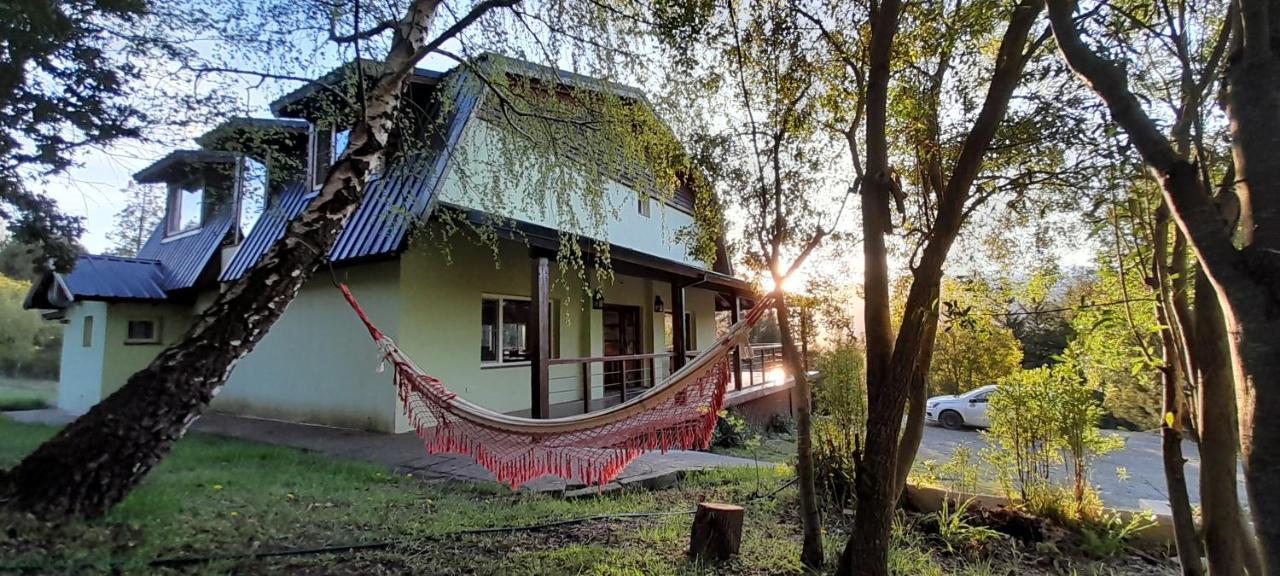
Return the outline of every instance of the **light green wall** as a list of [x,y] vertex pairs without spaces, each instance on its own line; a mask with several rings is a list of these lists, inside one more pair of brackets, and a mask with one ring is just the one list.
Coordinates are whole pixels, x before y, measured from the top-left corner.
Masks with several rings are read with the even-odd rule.
[[[78,302],[67,308],[62,347],[60,375],[57,404],[60,409],[75,413],[83,412],[102,399],[102,377],[104,342],[107,320],[107,304],[102,302]],[[83,347],[86,317],[92,317],[91,347]]]
[[[366,330],[324,273],[305,285],[264,339],[238,365],[212,406],[217,410],[268,418],[388,432],[394,431],[398,409],[391,371],[378,372],[379,358]],[[339,279],[348,284],[372,319],[386,333],[396,339],[401,322],[399,262],[391,261],[339,268]]]
[[[144,368],[165,348],[178,340],[190,326],[193,319],[187,307],[168,304],[126,303],[111,303],[109,307],[105,338],[106,350],[103,368],[103,398],[119,389],[131,375]],[[126,344],[127,326],[129,320],[154,320],[158,322],[160,341],[155,344]]]
[[[495,266],[494,252],[464,240],[453,242],[448,257],[434,244],[411,248],[401,259],[401,287],[402,317],[398,342],[425,372],[441,379],[446,386],[466,399],[499,412],[527,411],[531,402],[530,369],[527,364],[505,367],[482,367],[479,356],[481,300],[484,295],[530,296],[532,266],[527,248],[519,242],[501,241]],[[558,326],[561,358],[596,356],[602,355],[602,313],[581,300],[580,284],[575,280],[561,281],[559,271],[552,262],[553,298],[559,302]],[[663,314],[653,312],[654,296],[659,295],[670,306],[669,286],[666,282],[616,274],[614,283],[602,287],[605,303],[636,306],[642,308],[642,341],[649,343],[644,353],[666,350]],[[581,369],[579,365],[551,366],[551,404],[581,401]],[[688,308],[699,316],[699,342],[709,342],[715,339],[714,293],[692,288],[686,290]],[[593,364],[593,399],[602,396],[601,364]],[[397,420],[397,431],[409,429],[403,414]]]
[[[146,367],[160,351],[177,340],[190,325],[192,319],[185,305],[85,301],[73,304],[67,311],[67,322],[64,335],[58,403],[59,408],[73,412],[82,412],[120,388],[132,374]],[[158,322],[160,341],[154,344],[126,343],[127,325],[130,320],[153,320]],[[83,347],[84,322],[87,316],[93,316],[92,346]]]
[[[500,153],[503,147],[496,128],[487,122],[478,118],[470,121],[439,194],[441,201],[559,230],[565,230],[670,260],[704,268],[707,264],[690,255],[689,247],[677,238],[676,232],[695,223],[692,216],[657,201],[650,201],[650,216],[640,214],[638,192],[618,182],[609,182],[596,210],[591,210],[579,190],[568,195],[565,207],[551,190],[553,185],[565,189],[581,186],[557,180],[569,180],[562,174],[540,174],[534,167],[507,162]],[[601,214],[604,223],[591,222],[589,214]]]

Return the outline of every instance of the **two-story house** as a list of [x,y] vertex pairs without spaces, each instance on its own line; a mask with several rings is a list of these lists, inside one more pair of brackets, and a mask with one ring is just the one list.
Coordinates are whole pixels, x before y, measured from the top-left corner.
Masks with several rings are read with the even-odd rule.
[[[376,323],[428,372],[469,400],[501,412],[550,417],[598,409],[639,393],[686,360],[750,303],[750,285],[733,276],[721,241],[714,263],[700,259],[677,231],[700,225],[688,187],[665,199],[653,198],[623,174],[610,175],[603,201],[609,215],[594,239],[607,243],[612,281],[556,266],[569,206],[534,203],[537,175],[513,178],[493,174],[493,157],[509,152],[493,143],[503,124],[484,82],[467,81],[472,69],[460,67],[448,72],[416,71],[406,97],[422,118],[423,150],[401,156],[369,184],[361,204],[328,255],[338,279],[350,285]],[[75,412],[85,410],[115,390],[182,334],[223,286],[240,278],[283,234],[286,224],[305,209],[346,140],[344,127],[321,117],[335,102],[326,87],[339,83],[355,68],[349,65],[272,103],[273,119],[231,119],[197,139],[201,149],[174,152],[135,174],[135,181],[168,186],[167,216],[135,259],[86,254],[68,274],[46,274],[33,288],[26,304],[66,324],[58,407]],[[303,289],[257,348],[239,363],[213,405],[214,410],[254,416],[390,432],[409,430],[388,373],[378,372],[374,347],[323,269]],[[635,105],[649,106],[636,90],[488,54],[485,61],[510,77],[529,76],[548,89],[605,90]],[[789,407],[783,384],[758,376],[770,370],[738,357],[738,386],[766,383],[737,393],[743,402],[772,396],[774,406]],[[552,337],[545,354],[529,347],[528,326],[539,306],[549,312]],[[265,196],[265,209],[250,228],[243,225],[241,203],[250,190]],[[436,233],[461,222],[480,223],[497,234],[481,242],[463,233]],[[497,182],[507,202],[483,196]],[[585,241],[580,244],[590,255],[599,245]]]

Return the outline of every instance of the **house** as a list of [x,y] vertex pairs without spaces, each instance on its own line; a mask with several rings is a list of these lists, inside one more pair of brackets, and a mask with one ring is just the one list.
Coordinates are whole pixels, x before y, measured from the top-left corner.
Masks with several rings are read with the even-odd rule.
[[[713,262],[696,255],[677,232],[705,225],[694,216],[695,197],[687,186],[664,200],[645,194],[643,180],[626,167],[605,174],[599,199],[609,215],[597,229],[585,231],[573,216],[585,207],[546,200],[537,165],[511,177],[495,174],[493,164],[513,152],[495,143],[503,133],[503,112],[472,65],[447,72],[415,71],[406,97],[414,110],[421,147],[402,155],[368,185],[363,200],[328,255],[332,270],[321,270],[303,289],[255,350],[239,362],[211,409],[236,414],[396,433],[410,429],[387,372],[379,372],[374,346],[332,281],[348,283],[375,322],[427,371],[465,398],[499,412],[551,418],[598,409],[640,394],[707,344],[750,303],[751,287],[733,275],[721,240]],[[33,287],[26,303],[66,325],[58,406],[73,413],[89,409],[181,336],[224,285],[238,280],[283,234],[287,223],[305,209],[346,138],[342,125],[321,117],[338,99],[328,87],[352,80],[357,65],[348,65],[272,103],[273,119],[231,119],[197,139],[201,149],[175,151],[134,175],[139,183],[162,183],[168,188],[167,215],[136,258],[84,255],[68,274],[47,273]],[[634,106],[649,106],[637,90],[489,54],[481,59],[489,71],[573,103],[570,93],[607,94]],[[737,354],[736,399],[774,410],[790,408],[787,383],[768,378],[764,355]],[[556,252],[577,246],[589,261],[607,249],[612,275],[578,274],[579,268],[557,266]],[[527,332],[539,309],[547,311],[552,336],[545,351],[532,348]],[[253,193],[265,198],[265,209],[250,227],[243,216],[245,200]],[[470,225],[487,232],[481,241],[464,232]],[[565,229],[579,234],[580,243],[566,245]],[[588,166],[585,153],[576,158],[578,170]]]

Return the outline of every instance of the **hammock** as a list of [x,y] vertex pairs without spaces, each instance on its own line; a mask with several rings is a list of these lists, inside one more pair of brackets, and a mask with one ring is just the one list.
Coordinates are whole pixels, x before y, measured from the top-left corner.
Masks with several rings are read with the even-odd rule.
[[712,435],[731,375],[729,355],[738,345],[745,344],[750,331],[772,301],[772,295],[762,299],[743,320],[733,325],[723,337],[666,379],[639,396],[603,410],[559,419],[520,418],[494,412],[461,398],[416,365],[397,345],[374,325],[345,284],[339,287],[379,348],[385,363],[391,363],[400,400],[408,418],[429,453],[453,453],[467,455],[513,488],[549,473],[591,486],[610,482],[639,455],[653,450],[706,449]]

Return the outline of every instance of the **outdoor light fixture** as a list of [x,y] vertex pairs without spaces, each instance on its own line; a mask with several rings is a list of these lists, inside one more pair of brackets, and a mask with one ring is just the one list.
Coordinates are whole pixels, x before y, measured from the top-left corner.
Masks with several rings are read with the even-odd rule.
[[598,287],[593,290],[592,301],[592,308],[598,310],[603,309],[604,303],[603,291]]
[[665,311],[665,307],[663,302],[660,296],[655,296],[654,305],[654,311],[660,313]]

